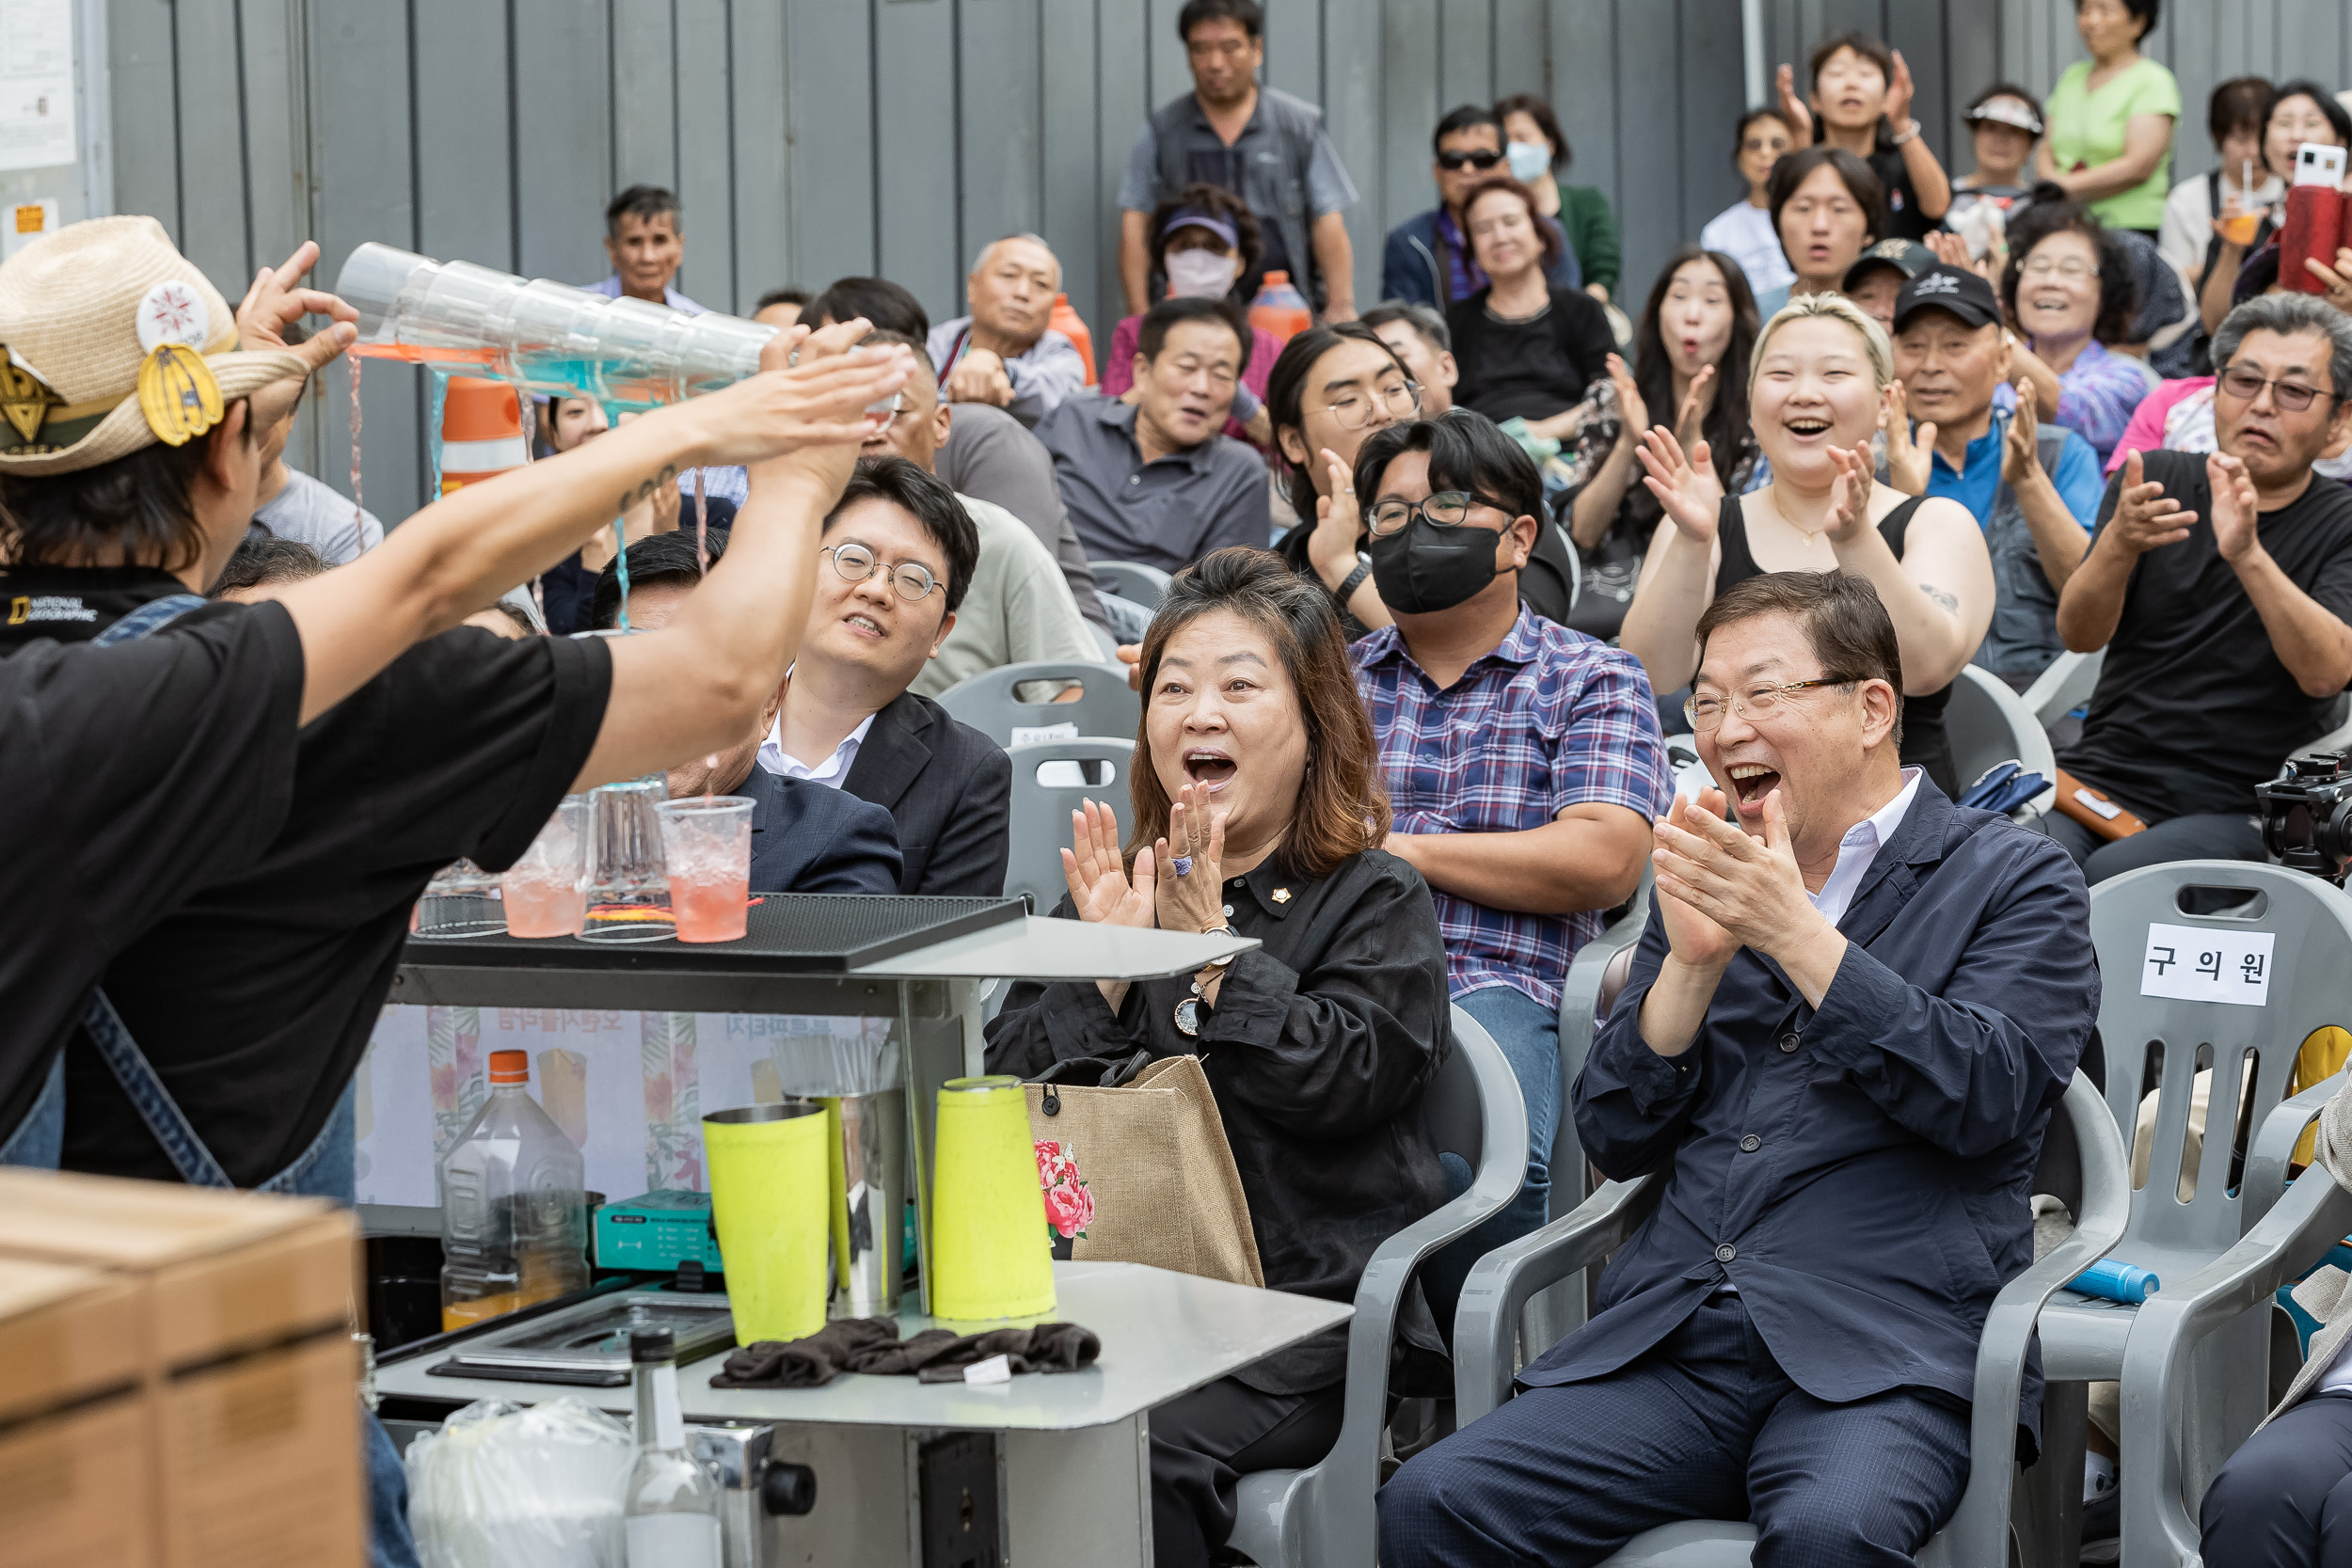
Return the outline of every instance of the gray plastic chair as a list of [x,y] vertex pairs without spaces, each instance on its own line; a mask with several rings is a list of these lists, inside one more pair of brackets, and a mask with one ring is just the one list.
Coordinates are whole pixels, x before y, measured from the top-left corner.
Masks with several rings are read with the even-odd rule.
[[[1604,1016],[1603,998],[1612,962],[1637,944],[1648,918],[1655,875],[1645,858],[1641,879],[1625,913],[1577,952],[1564,983],[1559,1017],[1560,1109],[1549,1158],[1552,1212],[1565,1215],[1591,1196],[1590,1168],[1569,1110],[1574,1083],[1581,1070],[1599,1022]],[[1541,1291],[1529,1302],[1522,1328],[1530,1343],[1552,1344],[1587,1321],[1590,1279],[1581,1272]]]
[[2062,652],[2023,695],[2021,701],[2045,729],[2088,701],[2094,689],[2104,660],[2104,649],[2087,653]]
[[[2139,1568],[2176,1568],[2200,1561],[2199,1492],[2191,1494],[2181,1435],[2187,1425],[2188,1375],[2193,1354],[2206,1334],[2268,1308],[2279,1288],[2300,1277],[2352,1228],[2352,1196],[2315,1164],[2227,1252],[2198,1275],[2165,1289],[2140,1308],[2126,1346],[2121,1416],[2131,1439],[2122,1446],[2122,1560]],[[2250,1181],[2257,1164],[2283,1164],[2304,1129],[2346,1082],[2342,1073],[2282,1104],[2265,1121],[2247,1165]]]
[[[1071,815],[1088,799],[1112,807],[1123,837],[1134,825],[1127,776],[1134,749],[1132,740],[1083,736],[1076,738],[1035,742],[1008,748],[1011,768],[1007,896],[1030,894],[1037,913],[1049,913],[1068,892],[1058,852],[1071,845]],[[1099,764],[1091,771],[1109,775],[1093,784],[1041,782],[1040,768],[1051,763]],[[1056,774],[1074,772],[1075,768],[1059,768]]]
[[2013,758],[2026,771],[2038,772],[2051,785],[2010,815],[2023,822],[2046,813],[2055,805],[2057,767],[2049,736],[2031,709],[1999,676],[1971,664],[1953,681],[1945,720],[1958,778],[1965,789],[1987,770]]
[[[2049,1124],[2033,1187],[2063,1198],[2078,1218],[2074,1234],[2010,1281],[1995,1297],[1979,1346],[1973,1402],[1970,1480],[1954,1516],[1923,1548],[1916,1560],[1933,1568],[1998,1568],[2010,1560],[2016,1419],[2023,1370],[2037,1319],[2055,1291],[2105,1253],[2123,1232],[2129,1205],[2128,1164],[2117,1124],[2088,1078],[2077,1071]],[[1671,1173],[1661,1170],[1635,1181],[1608,1183],[1574,1213],[1488,1255],[1472,1269],[1463,1292],[1455,1324],[1456,1418],[1465,1427],[1510,1396],[1517,1365],[1513,1344],[1524,1307],[1534,1292],[1604,1259],[1655,1209]],[[1638,1535],[1608,1561],[1608,1568],[1746,1568],[1756,1537],[1752,1524],[1692,1519]]]
[[1164,599],[1171,580],[1169,573],[1149,565],[1136,562],[1089,561],[1089,564],[1099,587],[1151,610],[1156,610]]
[[1468,1231],[1510,1202],[1523,1182],[1527,1132],[1523,1101],[1508,1060],[1476,1021],[1456,1006],[1451,1012],[1453,1049],[1423,1098],[1438,1148],[1462,1157],[1476,1173],[1470,1190],[1380,1243],[1359,1282],[1350,1326],[1343,1426],[1331,1452],[1311,1468],[1247,1474],[1238,1485],[1236,1524],[1229,1544],[1264,1568],[1372,1568],[1376,1561],[1375,1497],[1379,1478],[1381,1434],[1388,1422],[1388,1375],[1396,1318],[1414,1271],[1434,1250]]
[[[2317,878],[2279,867],[2237,861],[2192,861],[2148,867],[2114,878],[2090,890],[2090,923],[2104,985],[2100,1024],[2106,1060],[2106,1101],[2118,1128],[2129,1138],[2147,1092],[2157,1096],[2146,1185],[2132,1195],[2130,1222],[2113,1256],[2156,1274],[2166,1301],[2229,1254],[2281,1197],[2288,1153],[2310,1112],[2281,1107],[2299,1048],[2319,1027],[2352,1022],[2343,977],[2352,973],[2352,897]],[[2119,1380],[2126,1412],[2166,1398],[2186,1412],[2185,1429],[2163,1431],[2183,1487],[2168,1497],[2201,1497],[2222,1461],[2250,1433],[2267,1406],[2270,1337],[2267,1307],[2203,1327],[2174,1385],[2164,1392],[2135,1381],[2153,1363],[2127,1354],[2147,1308],[2067,1293],[2042,1315],[2044,1370],[2051,1384]],[[2152,924],[2275,935],[2267,1004],[2260,1006],[2144,996],[2141,988]],[[2126,1440],[2121,1511],[2144,1532],[2160,1514],[2163,1499],[2147,1491],[2153,1471]],[[2212,1071],[2208,1117],[2191,1198],[2177,1196],[2196,1075]],[[2252,901],[2217,915],[2184,912],[2180,899],[2189,887],[2241,891]],[[2079,1450],[2049,1455],[2060,1475],[2081,1467]],[[2243,1135],[2249,1142],[2242,1172],[2232,1171]],[[2156,1432],[2129,1420],[2127,1433]],[[2127,1539],[2124,1560],[2139,1566]]]
[[[1013,745],[1016,730],[1076,724],[1076,736],[1134,738],[1140,718],[1140,697],[1129,687],[1126,665],[1040,659],[1007,665],[978,673],[945,691],[937,700],[949,716],[991,736],[1003,746]],[[1080,697],[1068,702],[1024,702],[1015,695],[1016,687],[1036,681],[1073,681],[1083,684]]]

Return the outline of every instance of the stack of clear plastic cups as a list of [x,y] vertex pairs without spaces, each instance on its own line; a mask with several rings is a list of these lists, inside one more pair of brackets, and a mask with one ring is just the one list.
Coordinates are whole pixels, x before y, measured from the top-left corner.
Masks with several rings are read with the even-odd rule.
[[676,935],[657,807],[667,799],[666,777],[659,774],[604,784],[589,792],[589,842],[586,849],[585,907],[581,941],[624,943],[668,940]]

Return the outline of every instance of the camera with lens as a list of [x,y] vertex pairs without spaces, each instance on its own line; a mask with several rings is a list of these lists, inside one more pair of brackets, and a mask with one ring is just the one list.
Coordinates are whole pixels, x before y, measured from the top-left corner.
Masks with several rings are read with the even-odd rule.
[[2292,758],[2275,780],[2257,785],[2265,847],[2286,866],[2318,876],[2341,885],[2352,862],[2352,752],[2330,752]]

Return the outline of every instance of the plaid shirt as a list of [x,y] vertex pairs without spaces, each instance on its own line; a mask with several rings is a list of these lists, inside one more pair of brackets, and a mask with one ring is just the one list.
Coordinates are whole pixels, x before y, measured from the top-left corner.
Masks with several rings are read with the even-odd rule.
[[[1648,681],[1635,657],[1539,616],[1524,605],[1507,636],[1442,693],[1411,658],[1393,626],[1374,631],[1350,649],[1359,689],[1373,721],[1398,832],[1519,832],[1544,827],[1570,805],[1596,802],[1622,805],[1648,820],[1663,810],[1671,796],[1671,780]],[[1602,929],[1601,911],[1545,916],[1496,910],[1433,889],[1454,996],[1504,985],[1555,1009],[1572,956]]]

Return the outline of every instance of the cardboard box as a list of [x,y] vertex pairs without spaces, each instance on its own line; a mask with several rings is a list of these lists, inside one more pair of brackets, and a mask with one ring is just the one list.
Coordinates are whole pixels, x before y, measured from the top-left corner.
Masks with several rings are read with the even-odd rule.
[[138,1288],[139,1343],[145,1356],[166,1372],[322,1331],[348,1332],[360,1251],[354,1216],[325,1199],[298,1198],[18,1168],[0,1168],[0,1257],[87,1266],[126,1277]]
[[119,1393],[140,1386],[146,1370],[139,1351],[135,1287],[118,1276],[78,1266],[0,1258],[0,1423],[14,1422],[104,1393]]
[[152,1439],[150,1399],[144,1392],[127,1394],[0,1431],[0,1554],[12,1568],[152,1568],[157,1560],[156,1497],[142,1481]]
[[[109,1426],[108,1501],[136,1519],[142,1549],[120,1555],[95,1544],[133,1527],[60,1508],[41,1527],[83,1530],[74,1562],[156,1564],[156,1568],[359,1568],[366,1557],[366,1496],[358,1430],[358,1352],[348,1335],[359,1252],[355,1216],[326,1201],[20,1169],[0,1169],[0,1305],[13,1278],[16,1314],[0,1306],[0,1366],[11,1359],[11,1336],[30,1352],[55,1346],[68,1370],[49,1378],[0,1370],[0,1399],[22,1406],[129,1370],[138,1380],[129,1436]],[[8,1498],[36,1486],[49,1450],[20,1445],[57,1429],[95,1452],[83,1412],[66,1411],[0,1433],[0,1521]],[[0,1522],[0,1554],[14,1568],[18,1544]]]
[[164,1386],[158,1428],[163,1529],[158,1561],[166,1568],[361,1568],[366,1557],[366,1483],[360,1462],[358,1351],[348,1336],[325,1337],[170,1379]]

